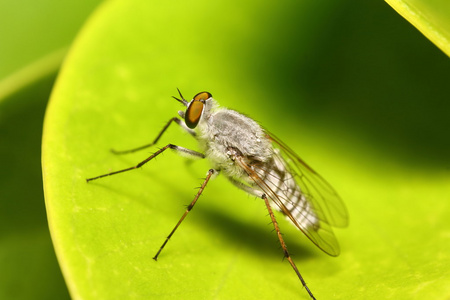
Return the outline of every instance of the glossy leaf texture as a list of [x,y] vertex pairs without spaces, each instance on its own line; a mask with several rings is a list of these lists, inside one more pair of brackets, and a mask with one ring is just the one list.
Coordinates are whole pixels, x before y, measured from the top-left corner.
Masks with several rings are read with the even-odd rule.
[[173,98],[179,88],[187,99],[204,90],[211,92],[220,104],[248,114],[281,139],[335,188],[345,203],[350,215],[349,228],[334,230],[342,250],[338,258],[325,255],[278,213],[280,227],[301,273],[318,299],[444,299],[450,296],[448,262],[449,203],[448,138],[447,102],[438,100],[449,92],[448,59],[386,5],[302,2],[289,0],[264,5],[256,1],[196,1],[146,2],[131,0],[107,2],[95,13],[78,36],[58,78],[46,114],[43,142],[43,175],[48,219],[56,252],[72,297],[76,299],[296,299],[309,299],[280,250],[263,202],[238,190],[220,176],[210,182],[194,208],[155,262],[152,258],[195,195],[210,166],[206,161],[190,161],[168,151],[142,168],[88,183],[84,179],[135,165],[168,143],[197,150],[196,142],[174,124],[154,148],[126,155],[113,155],[109,149],[124,150],[151,142],[162,128],[183,106]]
[[450,2],[443,0],[386,0],[394,9],[414,26],[425,35],[425,36],[445,53],[450,57],[450,21],[449,17],[450,13]]

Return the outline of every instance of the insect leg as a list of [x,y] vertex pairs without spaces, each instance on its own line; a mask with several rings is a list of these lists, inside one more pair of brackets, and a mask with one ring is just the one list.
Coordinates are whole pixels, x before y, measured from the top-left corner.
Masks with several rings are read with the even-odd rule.
[[179,153],[198,158],[203,158],[206,156],[205,155],[199,152],[182,147],[171,144],[169,144],[154,153],[146,159],[136,165],[135,166],[116,171],[108,173],[91,178],[87,178],[86,180],[87,182],[108,176],[124,172],[139,168],[169,148],[179,152]]
[[287,247],[285,243],[279,228],[279,226],[276,220],[273,212],[271,208],[270,204],[266,195],[261,196],[265,203],[278,237],[279,241],[284,252],[285,256],[289,262],[296,273],[302,284],[307,291],[311,298],[315,300],[316,299],[306,284],[306,283],[298,270],[287,249]]
[[230,177],[227,177],[228,180],[234,185],[238,188],[246,192],[251,195],[261,198],[265,195],[264,194],[261,190],[253,188],[252,187],[245,184]]
[[112,149],[110,150],[115,154],[125,154],[135,152],[152,146],[156,144],[163,134],[168,128],[173,121],[182,127],[189,133],[193,136],[197,135],[194,131],[186,127],[183,122],[179,119],[175,117],[174,117],[170,119],[157,136],[152,143],[148,144],[135,148],[127,150],[119,151]]
[[191,203],[189,205],[184,213],[178,222],[167,237],[162,245],[156,254],[153,258],[156,261],[159,255],[169,240],[175,232],[176,230],[185,218],[187,215],[192,209],[200,196],[205,188],[212,175],[216,172],[214,169],[210,169],[205,179],[198,192]]

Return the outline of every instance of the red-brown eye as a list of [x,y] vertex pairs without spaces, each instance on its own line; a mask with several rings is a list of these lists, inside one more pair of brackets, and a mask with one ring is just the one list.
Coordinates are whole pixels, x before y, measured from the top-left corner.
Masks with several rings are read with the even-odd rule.
[[[188,127],[192,129],[196,127],[198,125],[204,106],[204,100],[202,99],[195,99],[199,94],[198,94],[190,104],[188,108],[187,109],[185,116],[185,122]],[[208,93],[204,93],[202,94],[206,94]]]
[[196,94],[193,99],[196,100],[206,100],[212,97],[212,95],[208,92],[201,92],[197,94]]

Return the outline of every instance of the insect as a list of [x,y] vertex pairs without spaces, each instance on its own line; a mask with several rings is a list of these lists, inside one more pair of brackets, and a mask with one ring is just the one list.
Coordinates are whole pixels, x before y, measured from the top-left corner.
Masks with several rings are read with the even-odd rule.
[[155,145],[172,123],[176,123],[198,140],[201,152],[196,151],[172,144],[166,145],[135,166],[87,179],[87,182],[108,176],[139,168],[166,150],[171,149],[181,154],[194,158],[208,159],[212,165],[196,195],[178,222],[160,247],[153,259],[157,260],[159,255],[179,226],[196,203],[212,176],[221,173],[236,187],[263,200],[267,209],[285,256],[294,270],[302,284],[312,299],[316,299],[307,285],[290,255],[273,212],[272,207],[281,212],[318,247],[331,256],[339,256],[340,248],[331,227],[347,227],[348,217],[347,210],[336,192],[327,182],[292,151],[289,147],[250,118],[236,111],[220,107],[209,92],[201,92],[195,95],[191,101],[186,101],[178,89],[180,98],[172,97],[185,106],[187,110],[177,112],[183,120],[177,117],[171,118],[156,137],[152,143],[126,151],[112,151],[118,155],[137,151]]

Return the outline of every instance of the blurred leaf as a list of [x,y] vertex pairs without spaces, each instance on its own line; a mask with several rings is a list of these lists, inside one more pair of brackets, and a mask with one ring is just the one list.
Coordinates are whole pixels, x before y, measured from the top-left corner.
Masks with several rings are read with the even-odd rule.
[[44,0],[7,1],[0,1],[0,155],[2,159],[0,174],[0,299],[68,299],[69,295],[56,260],[47,225],[42,187],[42,176],[40,163],[42,127],[44,112],[55,77],[64,55],[76,32],[92,8],[101,1],[93,0],[72,3]]
[[44,112],[47,102],[56,74],[52,74],[7,98],[0,101],[0,157],[2,157],[2,165],[0,172],[0,299],[70,299],[56,259],[48,230],[45,212],[40,161],[41,137]]
[[46,77],[55,74],[60,67],[67,50],[65,49],[60,49],[30,64],[24,68],[14,73],[0,81],[0,100],[5,99],[23,89],[27,89],[37,81],[41,80]]
[[[399,68],[389,77],[392,60],[379,61],[375,64],[371,59],[385,53],[397,54],[394,49],[373,48],[378,42],[359,25],[375,24],[351,5],[308,3],[287,0],[264,5],[259,2],[203,1],[150,3],[137,1],[113,1],[102,7],[88,23],[72,49],[55,87],[45,120],[43,147],[43,168],[45,196],[52,238],[73,299],[157,298],[162,299],[280,299],[309,298],[288,264],[284,262],[263,203],[237,190],[220,176],[209,184],[203,195],[156,262],[151,259],[192,199],[209,166],[205,161],[186,163],[186,159],[167,152],[141,169],[86,184],[86,178],[131,166],[146,158],[155,148],[124,156],[113,155],[108,150],[132,148],[150,142],[181,106],[170,97],[178,86],[187,98],[202,90],[209,90],[221,104],[248,113],[284,140],[336,186],[349,208],[351,219],[350,229],[336,231],[342,243],[342,255],[336,259],[324,255],[278,214],[280,225],[300,270],[318,299],[423,299],[444,299],[450,296],[448,261],[448,202],[450,198],[449,175],[446,166],[409,156],[408,139],[396,149],[405,159],[397,162],[395,152],[383,143],[390,140],[361,138],[371,127],[379,138],[400,127],[379,125],[385,103],[393,103],[393,117],[406,105],[384,91],[382,98],[371,98],[371,92],[383,92],[372,82],[363,81],[371,69],[364,69],[368,61],[387,70],[377,83],[382,84],[410,70]],[[160,142],[159,147],[172,143],[197,150],[195,142],[174,125]],[[420,76],[398,83],[393,90],[412,85],[419,88]],[[360,4],[376,20],[385,15],[367,4]],[[367,39],[355,40],[347,34],[359,32]]]
[[438,47],[450,57],[450,2],[446,0],[386,0],[394,9],[420,31]]
[[0,2],[0,43],[1,47],[0,58],[0,80],[18,70],[26,67],[27,65],[60,49],[65,48],[71,43],[74,36],[84,21],[87,15],[91,12],[94,7],[100,3],[100,0],[74,1],[33,0],[26,0],[16,1],[6,0]]

